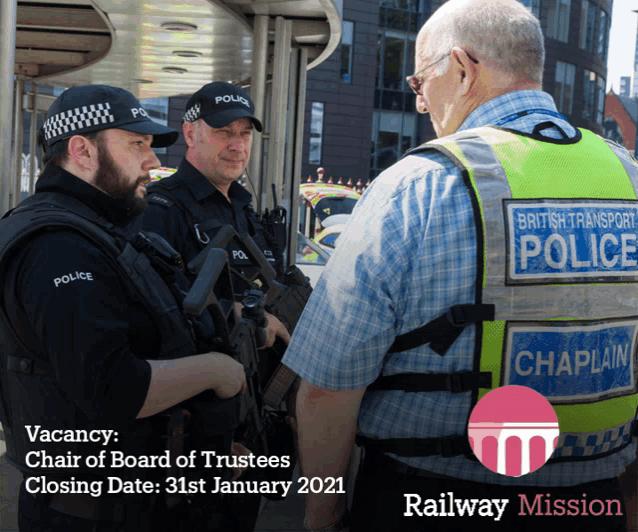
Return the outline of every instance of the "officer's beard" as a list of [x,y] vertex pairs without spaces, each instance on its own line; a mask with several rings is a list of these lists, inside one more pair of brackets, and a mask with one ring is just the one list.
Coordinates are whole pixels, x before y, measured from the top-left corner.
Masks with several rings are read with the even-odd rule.
[[141,176],[133,184],[129,181],[120,167],[107,150],[104,143],[98,142],[98,168],[95,180],[96,186],[114,198],[122,200],[128,211],[131,216],[136,216],[144,212],[148,205],[144,196],[140,198],[136,195],[140,184],[150,182],[150,175]]

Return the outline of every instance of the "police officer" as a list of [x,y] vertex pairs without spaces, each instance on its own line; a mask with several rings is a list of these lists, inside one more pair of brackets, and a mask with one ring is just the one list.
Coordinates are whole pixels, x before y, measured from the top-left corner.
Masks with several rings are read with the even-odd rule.
[[[178,132],[153,122],[132,93],[119,88],[97,85],[71,88],[59,96],[51,106],[40,135],[46,167],[36,183],[36,194],[23,202],[0,222],[0,268],[3,282],[0,319],[0,417],[6,436],[8,460],[26,477],[20,488],[19,523],[20,531],[176,530],[175,512],[168,511],[166,467],[122,466],[117,460],[165,455],[169,445],[184,444],[167,435],[170,422],[178,429],[181,410],[173,406],[210,389],[223,404],[233,404],[246,385],[244,367],[225,353],[197,351],[191,330],[174,295],[180,287],[167,285],[157,268],[170,270],[173,281],[179,277],[178,260],[167,246],[155,245],[146,250],[149,237],[133,239],[125,228],[146,207],[145,186],[150,180],[149,171],[160,166],[152,148],[172,145]],[[153,489],[139,487],[147,480]]]
[[[283,269],[283,256],[273,236],[265,230],[260,218],[251,206],[252,196],[237,181],[244,171],[249,161],[254,129],[262,132],[262,124],[254,115],[254,105],[245,90],[225,82],[214,82],[203,86],[188,100],[183,119],[183,132],[187,147],[185,156],[176,173],[149,186],[149,208],[143,218],[143,228],[161,235],[188,261],[195,257],[209,241],[220,225],[230,225],[239,233],[248,233],[279,275]],[[255,265],[237,243],[231,242],[227,250],[231,266],[240,273],[253,274]],[[278,336],[286,343],[290,340],[288,331],[276,317],[268,315],[268,345],[272,345]],[[249,286],[236,275],[233,280],[235,292],[241,295]]]
[[[450,0],[437,10],[417,35],[415,73],[406,80],[416,95],[416,110],[430,115],[438,139],[416,149],[379,176],[360,201],[297,326],[283,362],[303,378],[296,405],[301,468],[304,477],[343,478],[356,435],[365,455],[355,484],[349,525],[345,495],[323,490],[307,495],[306,530],[386,531],[467,530],[483,520],[489,530],[625,530],[623,496],[617,476],[636,458],[635,421],[638,398],[635,375],[638,281],[635,218],[637,213],[638,167],[624,149],[588,131],[574,128],[542,89],[544,42],[539,22],[522,3],[512,0]],[[561,432],[553,458],[536,471],[516,477],[490,471],[474,458],[468,439],[468,416],[479,398],[503,385],[525,385],[546,396],[554,405]],[[488,509],[460,513],[482,499],[508,501],[502,516]],[[543,506],[530,511],[523,506],[522,496]],[[607,501],[602,516],[598,504],[589,506],[591,500]],[[526,404],[509,405],[514,418]]]
[[[186,263],[195,257],[215,235],[222,225],[230,225],[239,233],[247,233],[280,277],[283,273],[283,255],[273,235],[265,229],[260,218],[251,206],[252,196],[237,181],[244,171],[249,161],[254,129],[262,132],[262,124],[254,115],[254,105],[245,90],[225,82],[214,82],[203,86],[188,100],[183,119],[183,132],[187,146],[186,154],[176,173],[149,186],[149,208],[144,216],[143,227],[162,236],[181,253]],[[276,316],[266,312],[267,319],[265,348],[278,343],[278,352],[271,350],[260,351],[259,374],[263,387],[277,367],[283,351],[290,338],[288,330]],[[245,280],[252,278],[258,268],[238,243],[231,240],[227,249],[230,264],[233,268],[233,288],[238,299],[251,285]],[[252,530],[258,511],[260,497],[245,497],[233,513],[244,522],[236,524],[237,530]],[[233,502],[240,501],[235,496]]]
[[[249,161],[254,129],[262,132],[262,124],[254,115],[254,105],[245,90],[225,82],[213,82],[202,87],[188,100],[183,118],[183,131],[187,146],[186,154],[176,173],[149,186],[149,208],[143,218],[143,228],[161,235],[188,261],[195,257],[216,234],[220,226],[230,225],[239,233],[248,234],[281,280],[283,272],[283,254],[272,232],[266,229],[261,219],[251,206],[252,196],[237,181],[244,171]],[[267,312],[266,347],[271,347],[277,339],[277,354],[271,350],[262,351],[260,358],[260,374],[265,384],[275,369],[290,337],[288,329],[277,317]],[[248,279],[252,279],[259,268],[239,243],[233,240],[227,246],[229,261],[233,269],[233,287],[238,300],[250,286]]]

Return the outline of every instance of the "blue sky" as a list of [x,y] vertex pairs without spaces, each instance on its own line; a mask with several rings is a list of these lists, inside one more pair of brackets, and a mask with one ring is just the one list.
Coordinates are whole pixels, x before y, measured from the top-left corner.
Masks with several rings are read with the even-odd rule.
[[613,7],[608,59],[607,91],[613,87],[615,93],[619,92],[620,76],[633,76],[633,61],[635,50],[636,34],[638,14],[631,12],[638,9],[638,0],[614,0]]

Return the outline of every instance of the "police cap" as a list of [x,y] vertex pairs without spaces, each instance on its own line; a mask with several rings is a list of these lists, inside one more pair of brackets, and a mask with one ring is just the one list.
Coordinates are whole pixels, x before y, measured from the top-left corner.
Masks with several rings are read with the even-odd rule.
[[137,133],[153,135],[152,147],[168,147],[177,140],[179,133],[175,130],[159,124],[150,119],[147,112],[136,98],[127,90],[105,85],[88,85],[68,89],[59,96],[50,107],[40,133],[44,149],[68,137],[108,129],[121,129]]
[[236,120],[245,117],[250,118],[258,132],[262,132],[262,124],[254,115],[254,105],[246,91],[229,83],[223,82],[215,82],[202,86],[188,101],[182,122],[194,122],[201,117],[209,126],[216,128],[223,127]]

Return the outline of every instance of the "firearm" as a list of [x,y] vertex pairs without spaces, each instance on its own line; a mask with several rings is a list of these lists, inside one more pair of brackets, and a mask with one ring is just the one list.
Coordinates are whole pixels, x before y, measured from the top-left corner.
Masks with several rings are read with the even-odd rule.
[[[159,234],[140,232],[130,241],[132,245],[147,256],[156,271],[169,283],[175,296],[182,298],[182,310],[191,329],[195,343],[194,351],[199,353],[217,349],[232,354],[237,352],[248,353],[247,349],[243,346],[235,351],[232,347],[231,333],[242,328],[237,322],[233,309],[233,294],[225,251],[213,249],[207,260],[202,261],[200,274],[194,286],[176,270],[184,271],[182,257]],[[189,482],[205,478],[212,480],[217,475],[229,481],[231,474],[230,469],[205,466],[205,458],[199,452],[194,468],[177,466],[176,458],[188,450],[195,450],[230,454],[231,444],[239,426],[248,424],[247,419],[256,424],[261,421],[255,413],[245,394],[222,400],[211,390],[207,390],[166,410],[157,419],[157,428],[161,430],[171,457],[171,465],[166,471],[167,477],[183,477]],[[210,518],[221,515],[221,497],[197,495],[180,492],[164,494],[164,503],[169,509],[190,514],[187,523],[198,522],[194,529],[211,529],[209,524]],[[194,291],[202,291],[209,296],[213,296],[215,301],[209,308],[212,312],[204,312],[205,307],[198,308],[192,304]],[[245,363],[247,380],[255,373],[253,364]],[[258,424],[255,431],[264,430]],[[186,532],[179,527],[175,532]],[[184,352],[184,357],[193,353]]]
[[227,254],[223,249],[208,247],[187,265],[191,272],[197,274],[197,278],[183,301],[183,308],[186,314],[196,317],[200,316],[206,308],[211,314],[215,328],[218,346],[221,350],[230,354],[246,368],[247,391],[241,402],[241,419],[246,419],[241,436],[253,444],[253,450],[261,454],[267,454],[267,447],[262,420],[261,390],[259,381],[257,348],[266,342],[265,330],[266,320],[264,308],[265,297],[264,293],[255,288],[245,292],[241,317],[237,318],[234,308],[234,297],[231,277]]
[[272,211],[270,211],[266,208],[262,218],[264,226],[270,233],[274,237],[281,252],[285,250],[287,244],[286,229],[286,216],[287,214],[286,209],[278,205],[275,184],[272,184],[273,201],[274,207]]
[[199,271],[202,262],[205,258],[208,250],[218,248],[225,248],[232,240],[242,249],[249,259],[259,270],[251,279],[243,278],[250,283],[258,280],[261,284],[261,289],[266,295],[266,310],[278,318],[286,327],[289,332],[293,332],[306,303],[310,296],[312,288],[306,276],[295,266],[290,266],[284,274],[283,283],[278,281],[276,272],[250,236],[246,233],[237,233],[232,226],[227,225],[220,228],[204,249],[188,266],[191,271]]
[[[291,333],[312,290],[306,277],[295,266],[289,269],[284,278],[290,282],[288,286],[278,282],[276,272],[248,234],[239,234],[230,226],[222,226],[206,247],[186,267],[198,276],[183,303],[186,312],[198,316],[206,307],[210,311],[218,334],[227,339],[225,343],[246,367],[256,371],[258,362],[257,347],[265,343],[263,326],[265,325],[264,308],[279,318]],[[247,402],[248,427],[247,438],[258,445],[260,451],[280,456],[287,455],[293,457],[295,453],[294,436],[286,419],[287,413],[279,410],[280,405],[297,376],[285,366],[279,365],[270,381],[279,380],[275,395],[266,390],[262,397],[259,374],[255,374],[251,379]],[[242,316],[238,321],[233,311],[233,292],[231,275],[225,248],[231,240],[235,241],[260,270],[250,280],[237,272],[247,282],[260,281],[261,287],[244,293]],[[271,480],[291,479],[295,463],[292,459],[290,467],[262,471]],[[264,495],[275,501],[284,497],[281,493]],[[282,377],[286,383],[282,386]]]
[[[266,310],[279,319],[291,334],[295,327],[312,292],[312,288],[306,276],[295,266],[290,266],[284,274],[284,284],[277,281],[277,275],[274,269],[249,235],[245,233],[238,234],[231,225],[221,226],[204,250],[187,266],[194,271],[198,271],[208,249],[225,248],[232,240],[239,245],[251,261],[258,267],[259,271],[252,279],[244,279],[250,282],[258,280],[262,283],[262,289],[266,294]],[[267,382],[264,387],[264,401],[266,405],[274,409],[279,409],[283,401],[288,398],[289,402],[294,402],[294,392],[298,377],[293,371],[283,364],[279,365],[272,375],[268,375]],[[278,355],[280,361],[283,354],[283,349]]]

